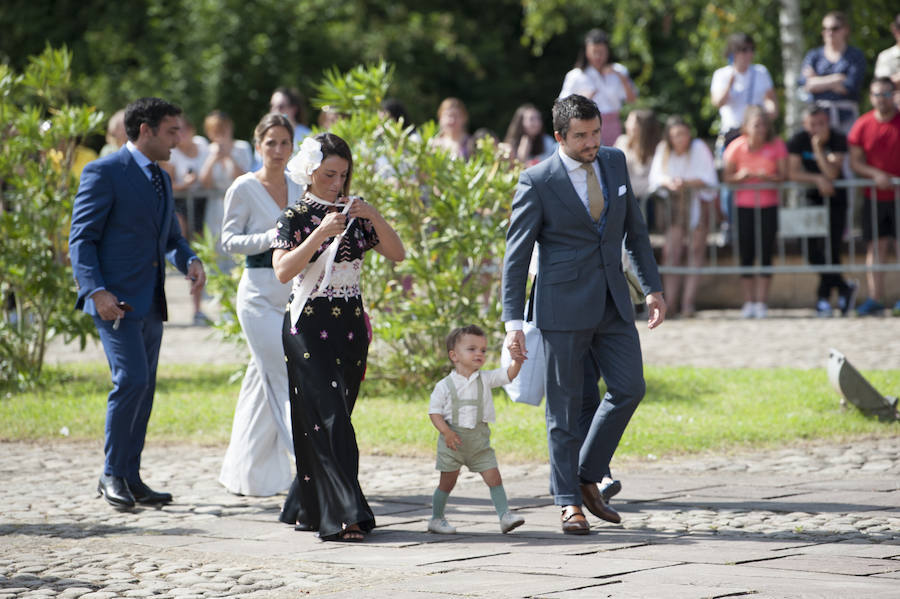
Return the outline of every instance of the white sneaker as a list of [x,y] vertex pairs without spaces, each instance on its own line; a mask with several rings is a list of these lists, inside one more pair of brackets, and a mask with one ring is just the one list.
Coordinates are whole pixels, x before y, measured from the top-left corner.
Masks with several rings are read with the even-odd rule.
[[754,305],[754,318],[762,319],[767,317],[767,305],[762,302],[756,302]]
[[445,518],[432,518],[429,522],[427,528],[429,532],[440,534],[456,534],[456,528],[450,525]]
[[522,525],[525,521],[523,517],[517,514],[507,511],[500,518],[500,528],[502,533],[505,534]]
[[755,318],[756,314],[756,304],[753,302],[745,302],[742,307],[741,312],[741,318],[748,319]]

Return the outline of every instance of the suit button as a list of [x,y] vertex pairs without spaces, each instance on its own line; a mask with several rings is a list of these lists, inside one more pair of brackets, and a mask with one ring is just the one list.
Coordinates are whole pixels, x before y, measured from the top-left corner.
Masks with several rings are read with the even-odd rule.
[[153,267],[156,268],[159,266],[159,262],[158,261],[154,261],[152,264]]

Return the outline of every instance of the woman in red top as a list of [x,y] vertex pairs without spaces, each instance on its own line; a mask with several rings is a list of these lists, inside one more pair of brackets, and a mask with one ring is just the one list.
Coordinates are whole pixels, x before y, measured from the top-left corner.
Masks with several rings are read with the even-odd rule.
[[[783,140],[775,137],[773,125],[765,111],[760,106],[750,106],[746,110],[742,127],[742,135],[728,146],[724,155],[725,167],[723,177],[727,183],[754,184],[783,181],[786,177],[788,151]],[[774,189],[745,189],[736,191],[738,243],[741,266],[751,266],[758,255],[761,266],[771,266],[773,249],[777,228],[778,191]],[[744,301],[742,316],[746,318],[764,318],[767,313],[767,298],[772,274],[748,275],[741,278]],[[757,211],[759,218],[757,230]]]

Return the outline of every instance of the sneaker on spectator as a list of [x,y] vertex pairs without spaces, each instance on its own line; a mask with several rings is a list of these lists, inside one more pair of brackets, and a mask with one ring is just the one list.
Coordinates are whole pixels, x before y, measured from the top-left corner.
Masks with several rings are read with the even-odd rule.
[[829,302],[829,301],[821,297],[817,302],[816,307],[816,316],[826,318],[832,316],[832,307]]
[[525,523],[524,518],[520,515],[507,511],[500,518],[500,528],[502,533],[505,534]]
[[767,317],[767,305],[763,302],[757,302],[754,304],[753,313],[754,311],[753,317],[758,319],[762,319]]
[[893,306],[892,313],[895,316],[900,316],[900,300],[898,300],[898,302]]
[[741,318],[748,319],[756,317],[756,304],[753,302],[745,302],[742,307],[741,312]]
[[440,534],[456,534],[456,528],[450,525],[445,518],[432,518],[429,522],[427,528],[429,532]]
[[194,314],[193,319],[193,326],[204,327],[211,326],[212,322],[203,312],[199,311]]
[[846,316],[854,309],[859,288],[859,283],[855,279],[847,282],[847,288],[839,295],[838,304],[842,316]]
[[857,314],[860,316],[876,316],[881,315],[884,309],[884,305],[872,298],[867,298],[865,302],[857,308]]

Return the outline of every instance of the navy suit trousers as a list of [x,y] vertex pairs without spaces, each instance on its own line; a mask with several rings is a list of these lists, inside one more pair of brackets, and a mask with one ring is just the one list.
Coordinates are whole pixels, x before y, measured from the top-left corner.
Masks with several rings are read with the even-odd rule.
[[113,386],[108,396],[105,437],[105,474],[124,477],[129,482],[139,481],[140,460],[154,397],[159,352],[163,330],[163,322],[158,300],[154,301],[148,314],[142,319],[122,319],[118,330],[113,329],[113,321],[105,321],[96,316],[94,318],[110,368]]

